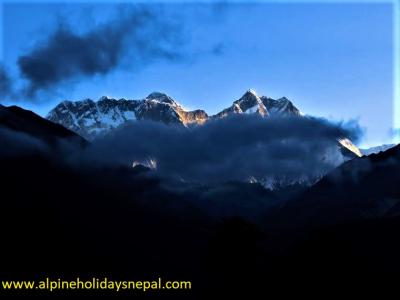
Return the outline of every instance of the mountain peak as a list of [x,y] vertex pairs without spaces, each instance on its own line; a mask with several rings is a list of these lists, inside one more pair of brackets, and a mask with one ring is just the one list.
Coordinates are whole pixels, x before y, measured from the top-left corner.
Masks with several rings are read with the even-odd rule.
[[169,96],[164,93],[158,92],[159,91],[155,91],[151,93],[145,98],[156,99],[166,97],[167,97]]
[[101,101],[110,100],[111,98],[107,96],[101,96],[98,101]]
[[249,93],[255,96],[258,96],[256,91],[252,89],[248,89],[245,94]]
[[176,104],[176,102],[170,97],[167,94],[159,92],[151,92],[146,98],[146,100],[156,100],[160,102],[172,104]]
[[73,101],[69,100],[64,100],[60,102],[57,106],[65,105],[69,105],[73,103]]
[[254,90],[250,89],[246,91],[239,100],[234,101],[234,103],[238,103],[239,104],[245,102],[249,102],[256,103],[254,102],[260,103],[261,101],[260,97],[257,94]]
[[246,93],[238,100],[234,101],[232,106],[231,106],[230,110],[235,113],[257,113],[261,115],[262,116],[268,115],[268,113],[267,109],[259,97],[254,90],[250,89],[246,91]]
[[282,97],[276,100],[265,96],[261,96],[261,99],[271,115],[288,116],[301,116],[302,114],[298,108],[287,98],[286,97]]

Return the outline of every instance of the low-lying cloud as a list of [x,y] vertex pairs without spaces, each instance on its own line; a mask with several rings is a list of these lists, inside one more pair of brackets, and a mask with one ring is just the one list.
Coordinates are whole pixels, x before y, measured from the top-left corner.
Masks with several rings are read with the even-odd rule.
[[258,178],[269,176],[288,178],[298,178],[304,176],[312,177],[324,174],[343,162],[343,157],[338,146],[337,139],[343,137],[356,138],[360,132],[359,128],[353,123],[351,128],[343,124],[333,124],[325,120],[312,118],[263,118],[255,116],[238,115],[219,120],[211,121],[202,126],[188,128],[145,121],[132,123],[104,137],[96,139],[85,153],[85,159],[107,163],[128,165],[135,161],[145,161],[151,158],[157,160],[157,172],[162,175],[173,176],[187,180],[206,182],[212,181],[245,180],[252,176]]
[[0,126],[0,142],[5,146],[0,148],[0,158],[5,158],[16,157],[25,155],[29,155],[41,153],[48,153],[50,150],[47,144],[46,144],[38,138],[28,134],[9,129],[5,127]]

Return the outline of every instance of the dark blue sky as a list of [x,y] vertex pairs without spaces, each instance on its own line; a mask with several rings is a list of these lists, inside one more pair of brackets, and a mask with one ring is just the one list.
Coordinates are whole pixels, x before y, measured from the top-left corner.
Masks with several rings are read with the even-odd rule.
[[[288,96],[304,113],[340,120],[357,119],[367,131],[362,145],[371,145],[389,142],[393,119],[393,13],[391,4],[363,3],[265,3],[257,4],[165,4],[163,18],[177,19],[182,30],[182,44],[175,46],[182,50],[183,57],[178,59],[154,59],[131,64],[128,57],[107,73],[90,76],[82,76],[64,81],[38,93],[34,101],[18,100],[18,104],[44,115],[59,101],[65,99],[77,100],[88,97],[96,99],[103,95],[139,99],[154,91],[164,91],[189,109],[201,108],[212,114],[229,106],[249,88],[255,89],[259,94],[275,97]],[[112,20],[119,12],[120,6],[92,1],[87,4],[62,4],[55,2],[48,4],[32,1],[33,3],[3,4],[3,35],[2,60],[20,86],[25,84],[17,67],[18,58],[28,53],[39,43],[43,44],[60,20],[70,25],[75,34],[84,34],[107,20]]]

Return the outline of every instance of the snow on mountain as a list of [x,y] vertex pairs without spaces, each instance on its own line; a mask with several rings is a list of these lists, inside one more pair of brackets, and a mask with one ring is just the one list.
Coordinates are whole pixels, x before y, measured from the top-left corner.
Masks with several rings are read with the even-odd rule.
[[[231,106],[212,116],[208,116],[206,112],[201,110],[186,111],[181,105],[168,95],[158,92],[153,92],[142,100],[116,99],[103,96],[97,102],[90,99],[75,102],[69,101],[63,101],[50,111],[47,117],[50,121],[57,123],[73,131],[90,140],[100,134],[104,134],[130,121],[151,120],[165,123],[185,126],[200,125],[210,119],[222,118],[232,114],[257,114],[263,117],[304,117],[298,108],[288,99],[284,97],[276,100],[265,96],[258,96],[254,90],[247,90],[241,98],[233,102]],[[283,187],[299,185],[306,186],[314,184],[323,174],[310,178],[271,178],[267,177],[261,178],[251,178],[249,182],[257,182],[269,189],[279,189]],[[349,140],[344,138],[337,141],[344,161],[356,157],[362,156],[362,152]],[[140,164],[151,170],[154,166],[147,162],[135,162],[133,166]],[[326,154],[328,160],[330,154]]]
[[185,111],[183,107],[178,103],[170,97],[165,94],[157,92],[153,92],[143,100],[140,103],[136,112],[138,119],[149,119],[155,121],[160,121],[169,124],[174,123],[178,124],[182,124],[186,126],[193,123],[197,124],[201,124],[205,122],[208,118],[208,116],[203,110]]
[[[63,101],[50,111],[47,117],[50,121],[60,124],[73,131],[90,140],[99,134],[103,134],[124,124],[127,122],[137,120],[151,120],[168,124],[176,124],[186,126],[202,124],[211,118],[222,118],[232,114],[258,114],[263,117],[273,116],[284,117],[299,117],[303,116],[299,110],[291,101],[284,97],[277,100],[264,96],[259,97],[254,90],[248,89],[241,98],[233,102],[231,106],[214,115],[209,117],[205,111],[201,110],[186,111],[181,105],[172,98],[164,93],[156,92],[151,93],[145,98],[141,100],[114,99],[104,96],[97,101],[89,99],[74,102],[70,101]],[[350,158],[363,156],[356,146],[349,139],[340,139],[338,141],[344,155]]]
[[295,107],[291,101],[285,97],[283,97],[277,100],[264,96],[260,97],[263,103],[268,110],[271,115],[280,116],[302,116],[302,114],[299,109]]
[[55,123],[58,123],[90,140],[99,134],[103,134],[124,124],[129,121],[140,120],[148,120],[159,121],[168,124],[179,124],[188,125],[192,123],[202,123],[209,117],[203,110],[186,111],[176,102],[170,97],[162,93],[154,92],[149,95],[143,100],[114,99],[103,96],[97,102],[90,99],[75,102],[69,101],[63,101],[48,113],[47,119]]
[[254,90],[249,89],[239,100],[234,101],[232,106],[225,109],[213,117],[221,118],[231,114],[242,113],[246,113],[251,114],[256,113],[262,116],[267,116],[269,115],[268,111],[266,107],[259,96],[258,96]]
[[217,117],[224,117],[230,114],[235,113],[256,113],[262,116],[277,116],[281,117],[296,116],[302,116],[300,110],[294,106],[294,105],[290,100],[285,97],[280,98],[276,100],[266,96],[258,96],[255,90],[249,89],[240,99],[235,101],[231,107],[225,109],[219,113],[214,116]]
[[[141,100],[114,99],[104,96],[97,101],[89,99],[74,102],[70,101],[63,101],[50,111],[46,118],[53,122],[57,123],[73,131],[90,140],[100,134],[103,134],[124,124],[129,121],[142,120],[151,120],[168,124],[175,124],[185,126],[197,125],[202,124],[211,118],[222,118],[232,114],[258,114],[263,117],[275,116],[280,117],[303,117],[302,113],[291,101],[284,97],[276,100],[265,96],[258,96],[254,90],[248,89],[241,98],[233,102],[231,106],[212,116],[208,116],[206,112],[201,110],[186,111],[181,105],[168,95],[158,92],[154,92],[150,94],[145,98]],[[362,154],[356,146],[348,139],[341,139],[338,142],[343,153],[347,158],[352,158],[362,156]]]
[[88,139],[90,139],[100,133],[104,133],[111,129],[115,128],[130,120],[136,120],[136,115],[134,112],[138,105],[137,101],[121,99],[117,100],[106,97],[101,97],[97,102],[90,99],[75,102],[69,101],[64,101],[57,105],[54,109],[50,111],[46,118],[51,121],[62,125]]
[[[151,120],[165,123],[166,124],[180,124],[184,126],[189,126],[195,124],[202,124],[210,118],[206,112],[202,110],[187,111],[177,102],[169,96],[163,93],[157,92],[153,92],[145,98],[141,100],[115,99],[104,96],[97,101],[89,99],[74,102],[70,101],[63,101],[50,111],[47,117],[50,121],[60,124],[73,131],[90,140],[100,134],[103,134],[124,124],[129,121],[140,120]],[[282,116],[301,116],[300,111],[286,98],[281,98],[277,100],[264,96],[259,97],[255,91],[250,89],[239,99],[233,102],[232,106],[225,109],[211,118],[220,118],[235,113],[258,114],[264,117],[271,115]]]
[[361,157],[363,154],[361,152],[349,139],[345,138],[342,138],[338,140],[339,144],[343,147],[341,148],[344,155],[348,155],[352,156]]
[[382,145],[365,149],[360,149],[361,154],[367,156],[373,154],[377,154],[381,152],[383,152],[387,150],[396,146],[396,144],[386,144]]

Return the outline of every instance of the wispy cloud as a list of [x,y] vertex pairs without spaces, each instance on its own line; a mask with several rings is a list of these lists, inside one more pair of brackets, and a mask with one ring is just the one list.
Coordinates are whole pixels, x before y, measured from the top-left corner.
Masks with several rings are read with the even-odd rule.
[[170,20],[161,6],[143,6],[128,6],[118,16],[107,22],[95,27],[83,34],[79,34],[67,23],[58,24],[51,35],[38,42],[36,46],[27,53],[19,57],[18,64],[22,77],[27,80],[28,84],[26,91],[29,96],[33,96],[40,90],[51,88],[68,80],[97,75],[105,75],[113,71],[121,64],[124,59],[128,59],[134,69],[157,59],[170,60],[178,60],[183,58],[182,45],[185,41],[183,27],[179,22]]

